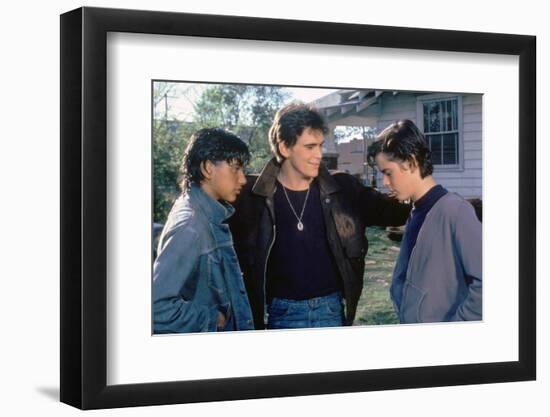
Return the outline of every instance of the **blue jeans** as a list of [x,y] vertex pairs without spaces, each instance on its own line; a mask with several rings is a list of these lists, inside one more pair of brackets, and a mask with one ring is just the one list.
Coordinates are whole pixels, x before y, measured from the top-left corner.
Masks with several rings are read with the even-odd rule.
[[294,300],[279,298],[273,298],[271,303],[268,308],[269,315],[267,329],[305,328],[344,326],[344,310],[342,298],[340,291],[326,296],[319,297],[303,300]]

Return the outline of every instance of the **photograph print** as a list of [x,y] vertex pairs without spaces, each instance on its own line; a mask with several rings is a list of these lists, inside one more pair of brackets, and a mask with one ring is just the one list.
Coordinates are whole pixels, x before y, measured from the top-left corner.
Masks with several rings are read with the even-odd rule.
[[152,80],[153,211],[152,334],[165,334],[409,324],[482,320],[482,94],[342,88],[322,88]]

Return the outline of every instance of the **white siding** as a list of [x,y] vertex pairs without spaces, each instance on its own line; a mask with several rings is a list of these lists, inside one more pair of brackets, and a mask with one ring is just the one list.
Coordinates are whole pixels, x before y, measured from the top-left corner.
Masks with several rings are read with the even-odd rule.
[[378,132],[382,131],[384,128],[398,120],[403,119],[409,119],[416,123],[417,116],[416,109],[416,97],[411,94],[401,94],[393,96],[388,95],[383,97],[380,116],[377,127]]
[[465,140],[464,144],[464,148],[465,152],[468,151],[476,151],[481,152],[482,148],[482,144],[481,141],[476,141],[472,140],[472,141]]
[[476,94],[462,95],[462,126],[461,137],[463,149],[462,156],[464,158],[461,169],[448,170],[436,168],[434,174],[436,181],[451,191],[456,192],[467,198],[482,198],[482,95]]
[[473,197],[482,198],[482,95],[478,94],[463,95],[463,126],[464,160],[464,168],[463,177],[465,182],[459,186],[453,187],[453,191],[455,191],[466,197]]
[[463,123],[463,131],[467,133],[469,133],[480,134],[482,129],[482,123],[480,122],[471,122],[469,123]]
[[351,174],[363,174],[364,167],[363,164],[364,155],[363,150],[363,140],[353,140],[347,143],[337,144],[336,149],[339,155],[338,160],[338,170],[345,171]]

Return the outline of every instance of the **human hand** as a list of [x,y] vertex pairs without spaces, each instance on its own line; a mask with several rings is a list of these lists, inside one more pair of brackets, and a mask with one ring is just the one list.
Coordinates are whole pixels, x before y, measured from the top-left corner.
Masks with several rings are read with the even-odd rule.
[[217,328],[219,329],[223,329],[221,328],[225,327],[226,322],[226,318],[224,314],[220,312],[219,313],[217,323]]

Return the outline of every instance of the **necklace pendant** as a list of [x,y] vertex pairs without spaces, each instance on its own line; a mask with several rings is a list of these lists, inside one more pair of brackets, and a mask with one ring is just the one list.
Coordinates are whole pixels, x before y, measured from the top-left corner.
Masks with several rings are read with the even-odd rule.
[[297,224],[297,228],[299,231],[303,231],[304,227],[302,222],[300,220]]

